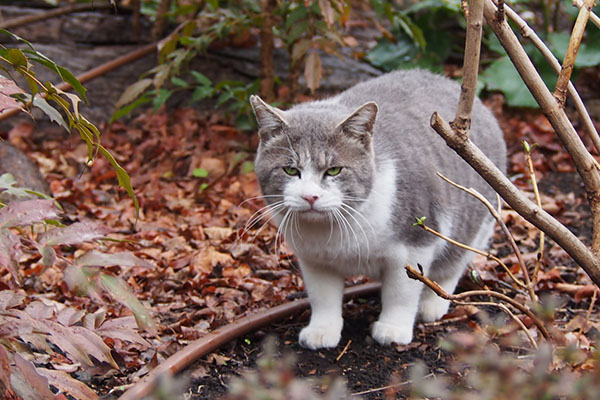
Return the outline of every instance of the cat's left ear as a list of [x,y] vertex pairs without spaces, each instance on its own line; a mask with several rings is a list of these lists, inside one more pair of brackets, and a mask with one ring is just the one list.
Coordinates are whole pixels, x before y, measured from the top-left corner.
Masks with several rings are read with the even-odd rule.
[[338,125],[338,129],[346,133],[351,135],[364,142],[368,142],[372,136],[378,110],[378,105],[374,102],[368,102],[358,108],[348,117]]
[[259,126],[259,135],[262,140],[267,140],[288,126],[288,124],[283,117],[281,110],[278,109],[269,105],[256,95],[250,95],[250,101]]

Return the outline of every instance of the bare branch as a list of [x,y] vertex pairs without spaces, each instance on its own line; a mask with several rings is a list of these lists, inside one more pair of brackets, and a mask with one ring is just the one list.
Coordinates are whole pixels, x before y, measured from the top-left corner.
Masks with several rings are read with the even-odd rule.
[[483,0],[471,0],[467,20],[467,28],[463,72],[463,79],[456,117],[451,124],[458,134],[464,135],[468,136],[471,123],[471,114],[476,91],[479,64],[483,19]]
[[[525,152],[530,178],[534,192],[535,197],[538,207],[542,208],[540,195],[539,192],[535,172],[531,155],[533,148],[529,146],[525,140],[524,142]],[[539,241],[538,254],[533,274],[533,283],[537,282],[538,273],[542,263],[542,259],[544,251],[544,247],[545,233],[542,231],[538,231],[540,232]]]
[[[592,215],[593,227],[592,249],[595,255],[600,254],[600,172],[597,168],[598,164],[587,150],[568,118],[564,110],[547,88],[537,72],[535,67],[520,44],[516,36],[507,21],[495,21],[496,7],[491,0],[485,0],[484,16],[508,54],[520,75],[552,125],[563,145],[573,159],[575,166],[585,185]],[[597,259],[593,262],[587,263],[584,268],[588,274],[593,273],[596,284],[600,283],[600,265]],[[502,197],[508,202],[507,197]]]
[[492,254],[488,251],[483,251],[472,247],[448,237],[433,229],[423,223],[420,223],[419,226],[427,232],[432,234],[459,248],[469,251],[492,260],[499,264],[517,285],[525,289],[529,287],[524,283],[514,276],[510,270],[499,258]]
[[459,189],[464,191],[477,199],[486,206],[503,231],[516,256],[526,283],[523,283],[518,280],[502,262],[498,260],[499,264],[506,270],[513,281],[523,288],[528,289],[529,296],[535,304],[537,301],[537,297],[534,291],[534,285],[531,283],[526,265],[523,259],[520,251],[512,235],[503,221],[499,213],[486,198],[482,196],[479,192],[472,188],[468,188],[454,182],[437,171],[437,175],[441,177],[443,180]]
[[[590,11],[590,19],[599,29],[600,27],[600,17],[597,16],[594,12]],[[579,8],[581,8],[585,5],[584,0],[573,0],[573,5]]]
[[571,36],[566,54],[562,66],[555,89],[554,95],[563,108],[566,100],[566,92],[567,86],[574,68],[575,59],[580,46],[590,13],[592,7],[594,6],[595,0],[584,0],[584,6],[580,8]]
[[527,198],[483,153],[480,149],[468,139],[464,140],[456,134],[448,124],[439,114],[433,113],[431,125],[453,150],[458,154],[478,172],[511,207],[528,221],[543,231],[560,245],[586,272],[595,283],[600,286],[600,260],[569,230],[550,215]]
[[[509,304],[530,318],[537,327],[540,332],[545,339],[550,341],[552,338],[550,334],[542,322],[532,311],[522,304],[515,300],[501,293],[489,290],[475,290],[454,294],[449,294],[438,284],[416,270],[408,264],[406,264],[405,268],[409,277],[422,282],[432,290],[439,296],[445,299],[459,304],[465,299],[474,296],[485,296],[494,297],[504,302]],[[489,303],[493,305],[497,303]]]
[[[561,70],[561,66],[559,62],[552,52],[533,30],[529,26],[526,21],[522,18],[513,10],[509,7],[505,6],[506,15],[517,25],[523,37],[529,39],[545,58],[558,75]],[[568,93],[572,100],[579,115],[586,131],[590,137],[597,151],[600,153],[600,137],[592,120],[578,92],[573,84],[569,81],[567,88]]]

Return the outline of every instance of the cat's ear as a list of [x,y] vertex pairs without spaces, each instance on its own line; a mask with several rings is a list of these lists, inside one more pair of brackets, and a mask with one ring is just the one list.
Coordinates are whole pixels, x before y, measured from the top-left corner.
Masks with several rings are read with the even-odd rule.
[[358,108],[354,112],[338,125],[338,129],[348,134],[353,136],[362,141],[368,142],[373,133],[373,128],[375,123],[378,110],[378,105],[374,102],[368,102]]
[[259,134],[261,140],[267,140],[288,126],[288,124],[285,120],[282,114],[282,111],[269,105],[256,95],[250,95],[250,101],[259,126]]

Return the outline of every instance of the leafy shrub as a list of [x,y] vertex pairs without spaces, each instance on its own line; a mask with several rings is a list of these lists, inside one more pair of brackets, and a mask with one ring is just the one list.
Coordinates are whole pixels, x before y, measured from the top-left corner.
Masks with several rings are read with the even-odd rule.
[[[139,206],[131,185],[129,175],[119,164],[114,157],[101,143],[100,138],[101,134],[97,127],[85,118],[79,111],[79,104],[82,100],[87,103],[86,89],[72,73],[36,50],[29,41],[0,28],[0,34],[9,36],[13,40],[24,48],[8,47],[0,44],[0,70],[7,74],[11,79],[0,76],[0,111],[15,109],[21,109],[29,113],[32,107],[40,108],[52,121],[57,123],[69,133],[74,129],[78,132],[88,148],[88,164],[91,164],[97,153],[102,154],[114,168],[120,185],[125,189],[134,202],[137,212]],[[32,62],[52,71],[64,82],[69,84],[78,94],[65,92],[51,82],[41,82],[36,76]],[[13,73],[22,77],[28,85],[29,94],[17,85]]]

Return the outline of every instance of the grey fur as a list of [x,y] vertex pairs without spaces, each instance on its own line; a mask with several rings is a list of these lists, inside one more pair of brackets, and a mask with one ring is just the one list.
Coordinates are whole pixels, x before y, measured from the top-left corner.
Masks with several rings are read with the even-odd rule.
[[[311,166],[323,175],[322,186],[335,185],[354,200],[345,201],[353,207],[360,207],[361,200],[369,196],[375,176],[383,173],[392,161],[396,171],[396,190],[393,213],[390,217],[396,241],[414,246],[425,246],[439,240],[414,225],[415,218],[426,216],[426,223],[435,229],[440,227],[440,215],[451,218],[450,237],[465,243],[473,243],[483,224],[489,224],[490,217],[486,208],[474,198],[444,182],[436,174],[437,170],[456,182],[468,187],[473,187],[494,204],[495,193],[466,162],[453,152],[430,126],[430,118],[435,110],[446,120],[453,120],[457,107],[460,85],[452,80],[421,70],[393,72],[359,84],[332,98],[297,105],[284,112],[269,106],[255,96],[250,99],[260,126],[261,139],[254,168],[264,195],[281,195],[287,182],[292,178],[283,171],[283,167],[292,166],[301,169]],[[506,148],[501,130],[492,114],[477,98],[474,104],[470,138],[504,172],[506,165]],[[446,244],[428,269],[428,275],[433,279],[443,280],[462,271],[460,263],[463,251]],[[333,180],[323,174],[331,167],[343,167],[343,172]]]

